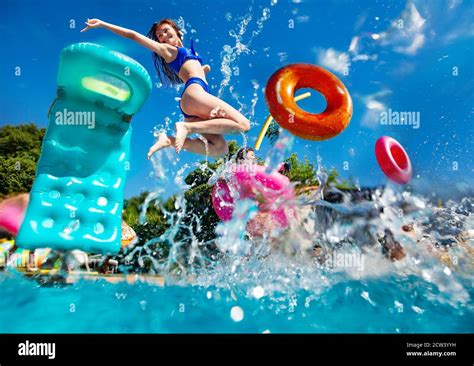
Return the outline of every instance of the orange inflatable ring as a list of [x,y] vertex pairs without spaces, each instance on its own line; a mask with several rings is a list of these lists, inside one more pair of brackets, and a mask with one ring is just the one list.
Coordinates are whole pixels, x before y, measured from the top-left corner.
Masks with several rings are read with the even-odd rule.
[[[335,75],[321,67],[308,64],[291,64],[280,69],[271,76],[265,88],[265,96],[270,113],[280,126],[295,135],[304,139],[315,140],[324,140],[334,137],[343,131],[348,125],[352,115],[352,100],[346,87]],[[295,91],[302,88],[312,88],[323,94],[327,102],[327,108],[320,114],[309,113],[301,109],[294,100]]]

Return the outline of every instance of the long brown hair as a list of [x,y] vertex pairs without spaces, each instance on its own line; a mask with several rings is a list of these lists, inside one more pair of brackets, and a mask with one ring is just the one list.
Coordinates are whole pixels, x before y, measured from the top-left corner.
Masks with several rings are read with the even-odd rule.
[[[176,73],[170,68],[166,62],[163,57],[154,52],[152,54],[155,68],[159,77],[160,81],[163,85],[167,84],[172,86],[182,84],[182,81]],[[157,42],[159,42],[158,38],[156,35],[156,28],[164,24],[168,24],[174,29],[182,42],[183,34],[176,23],[172,19],[168,18],[164,18],[158,22],[154,22],[151,28],[147,34],[147,37],[152,39]]]

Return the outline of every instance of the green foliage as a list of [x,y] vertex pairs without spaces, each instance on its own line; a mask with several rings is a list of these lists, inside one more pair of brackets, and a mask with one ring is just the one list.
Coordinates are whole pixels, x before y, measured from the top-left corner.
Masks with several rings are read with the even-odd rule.
[[[295,186],[298,189],[305,187],[319,185],[319,182],[316,175],[316,166],[307,159],[306,157],[304,161],[300,161],[296,153],[294,153],[284,161],[289,163],[291,168],[288,174],[286,174],[291,181],[296,183]],[[340,179],[339,173],[335,167],[332,167],[328,174],[326,185],[334,186],[339,189],[354,189],[356,186],[352,180]]]
[[226,158],[227,160],[234,156],[241,147],[239,145],[236,141],[233,140],[229,142],[228,145],[229,150],[226,156]]
[[21,155],[25,153],[33,158],[36,163],[38,160],[41,148],[41,143],[45,133],[45,128],[40,129],[33,123],[15,126],[7,125],[0,128],[0,156],[9,156],[9,157]]
[[[215,229],[220,220],[216,214],[212,206],[212,200],[211,195],[213,186],[206,184],[202,184],[190,189],[185,194],[185,198],[187,202],[187,216],[183,222],[193,225],[192,226],[197,239],[202,242],[206,242],[215,239]],[[193,217],[199,217],[199,228]]]
[[327,184],[334,185],[336,184],[338,180],[339,174],[335,168],[333,167],[329,173],[328,176],[327,180]]
[[[174,205],[175,197],[173,196],[163,203],[164,202],[151,201],[148,206],[146,212],[146,221],[153,225],[168,226],[163,210],[171,212],[175,210]],[[139,195],[125,200],[123,209],[124,209],[122,217],[128,224],[134,228],[140,225],[139,221],[144,202],[149,193],[145,191]]]
[[[165,225],[158,225],[155,223],[146,222],[148,223],[135,225],[134,229],[138,237],[138,241],[137,245],[145,245],[149,241],[157,238],[162,235],[165,231]],[[156,245],[156,248],[159,254],[167,255],[169,251],[167,246],[163,245]]]
[[272,121],[267,131],[266,132],[265,137],[269,139],[270,144],[273,146],[280,134],[280,128],[278,124],[274,121]]
[[41,149],[41,144],[45,133],[45,129],[40,129],[34,123],[15,126],[7,125],[0,128],[0,180],[2,183],[0,187],[0,195],[2,197],[30,191],[33,183],[36,169],[36,164],[38,161]]
[[206,169],[203,164],[193,171],[188,174],[185,179],[185,184],[192,186],[196,186],[206,184],[212,175],[213,171],[220,166],[220,162],[208,162]]
[[318,185],[319,183],[316,176],[316,170],[314,165],[306,157],[304,161],[300,161],[296,153],[293,153],[284,161],[290,165],[290,170],[287,175],[290,180],[291,181],[296,183],[296,188],[300,188],[308,186]]
[[337,189],[346,190],[354,189],[356,188],[356,184],[354,183],[352,179],[346,179],[342,180],[339,178],[339,174],[335,167],[333,167],[329,173],[328,176],[327,184],[335,186]]

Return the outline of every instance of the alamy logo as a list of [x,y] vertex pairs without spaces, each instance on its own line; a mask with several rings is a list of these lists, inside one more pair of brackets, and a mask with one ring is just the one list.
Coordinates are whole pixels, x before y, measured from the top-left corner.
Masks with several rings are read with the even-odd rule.
[[388,109],[390,110],[381,112],[380,117],[380,125],[409,125],[413,127],[413,129],[418,129],[420,126],[420,112],[415,112],[401,111],[403,112],[396,111],[392,111],[392,109]]
[[86,125],[90,129],[95,128],[95,111],[68,111],[66,108],[61,111],[57,111],[55,114],[55,123],[58,125]]
[[361,271],[363,271],[365,267],[365,256],[362,254],[357,252],[349,253],[340,253],[334,252],[325,256],[325,266],[329,268],[356,268]]
[[48,356],[49,359],[55,359],[55,343],[30,343],[27,339],[25,343],[19,343],[18,348],[18,356]]

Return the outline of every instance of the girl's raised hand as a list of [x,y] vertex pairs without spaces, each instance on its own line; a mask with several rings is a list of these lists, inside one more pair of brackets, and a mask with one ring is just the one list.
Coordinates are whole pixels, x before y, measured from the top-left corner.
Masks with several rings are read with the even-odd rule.
[[81,32],[87,31],[90,28],[99,28],[104,26],[104,22],[102,20],[94,18],[95,19],[89,19],[84,23],[88,26],[81,30]]

